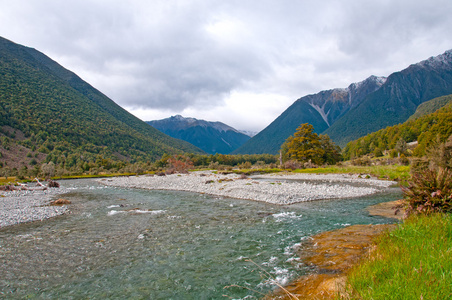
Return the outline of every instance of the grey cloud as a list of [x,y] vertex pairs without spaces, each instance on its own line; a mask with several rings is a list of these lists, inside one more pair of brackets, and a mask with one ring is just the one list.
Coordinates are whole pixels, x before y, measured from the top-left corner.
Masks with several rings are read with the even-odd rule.
[[62,62],[64,66],[76,72],[121,105],[137,108],[161,109],[179,112],[185,109],[207,109],[225,105],[224,101],[231,93],[239,91],[280,94],[296,99],[304,95],[335,87],[346,87],[350,82],[363,80],[370,75],[386,75],[430,56],[439,54],[452,47],[452,37],[448,32],[452,25],[449,13],[452,9],[452,2],[445,0],[423,1],[419,0],[377,1],[364,0],[290,1],[265,0],[261,1],[132,1],[83,0],[75,1],[43,0],[39,1],[20,0],[14,1],[0,0],[0,35],[19,43],[33,47]]

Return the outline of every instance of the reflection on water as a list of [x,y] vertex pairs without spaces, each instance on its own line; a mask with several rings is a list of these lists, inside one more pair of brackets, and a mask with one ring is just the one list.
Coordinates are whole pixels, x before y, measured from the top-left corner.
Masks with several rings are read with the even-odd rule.
[[72,201],[71,214],[46,221],[26,224],[0,229],[0,296],[7,298],[56,298],[75,299],[84,298],[99,299],[103,298],[114,299],[136,298],[153,299],[219,299],[225,295],[236,299],[248,296],[259,298],[259,294],[246,289],[229,286],[238,285],[255,289],[264,293],[274,288],[260,270],[249,259],[267,271],[283,284],[308,271],[295,254],[295,250],[302,240],[316,233],[353,224],[389,223],[394,221],[379,217],[370,217],[365,210],[365,206],[396,199],[399,195],[397,191],[359,199],[320,201],[283,206],[182,192],[136,190],[101,186],[92,180],[73,180],[61,182],[68,192],[63,197]]

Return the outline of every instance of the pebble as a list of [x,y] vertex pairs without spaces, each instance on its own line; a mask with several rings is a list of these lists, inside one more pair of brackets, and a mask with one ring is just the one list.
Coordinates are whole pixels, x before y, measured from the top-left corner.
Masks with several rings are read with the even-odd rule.
[[[154,176],[118,177],[102,183],[106,185],[130,188],[136,188],[158,190],[175,190],[209,194],[211,195],[259,201],[281,205],[286,205],[301,202],[328,199],[335,199],[365,196],[383,191],[395,183],[391,181],[386,181],[369,178],[361,178],[356,175],[340,174],[301,174],[285,175],[277,174],[261,175],[247,179],[242,179],[236,174],[221,175],[215,174],[210,171],[201,171],[188,174],[177,174],[160,177]],[[266,179],[258,183],[259,179]]]
[[67,206],[47,206],[56,194],[62,193],[59,189],[48,189],[44,191],[40,190],[19,190],[0,193],[0,228],[2,227],[14,225],[21,223],[48,219],[66,213],[68,210]]

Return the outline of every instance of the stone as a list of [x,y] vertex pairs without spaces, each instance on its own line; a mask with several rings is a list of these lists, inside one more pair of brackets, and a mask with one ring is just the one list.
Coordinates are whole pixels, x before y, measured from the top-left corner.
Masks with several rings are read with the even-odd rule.
[[52,205],[64,205],[71,204],[71,201],[69,200],[60,198],[60,199],[55,200],[50,202],[49,204]]

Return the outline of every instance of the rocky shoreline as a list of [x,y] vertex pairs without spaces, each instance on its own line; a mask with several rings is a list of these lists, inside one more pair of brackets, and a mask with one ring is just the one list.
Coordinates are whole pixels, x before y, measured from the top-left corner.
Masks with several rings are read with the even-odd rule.
[[40,221],[61,215],[68,212],[68,206],[56,206],[50,205],[57,195],[63,192],[59,189],[40,189],[42,188],[27,189],[23,188],[18,190],[4,191],[0,192],[0,228],[17,224],[35,221]]
[[175,174],[164,176],[149,176],[119,177],[99,180],[105,185],[129,188],[136,188],[156,190],[173,190],[193,192],[233,198],[259,201],[281,205],[287,205],[300,202],[328,199],[336,199],[365,196],[384,191],[395,182],[378,180],[369,176],[363,176],[344,174],[270,174],[247,177],[234,174],[216,174],[210,171],[203,171],[186,174]]
[[[279,173],[253,176],[249,177],[232,174],[217,174],[212,171],[200,171],[187,174],[175,174],[164,176],[151,176],[147,175],[128,177],[119,177],[97,180],[104,185],[131,188],[136,188],[156,190],[173,190],[193,192],[233,198],[267,202],[272,204],[285,205],[301,202],[328,199],[336,199],[365,196],[383,191],[395,182],[378,180],[369,176],[364,176],[345,174],[299,174]],[[59,194],[63,193],[62,189],[53,189],[21,188],[23,189],[0,191],[0,228],[26,222],[42,220],[64,214],[69,211],[67,206],[50,206],[51,201]]]
[[[173,190],[193,192],[233,198],[267,202],[272,204],[285,205],[301,202],[328,199],[337,199],[364,196],[384,191],[395,182],[378,180],[366,175],[362,176],[346,174],[299,174],[279,173],[253,176],[249,177],[232,174],[217,174],[212,171],[200,171],[187,174],[175,174],[164,176],[151,176],[147,175],[128,177],[119,177],[97,180],[104,185],[131,188],[158,190]],[[22,189],[0,191],[0,228],[26,222],[48,219],[69,212],[67,205],[53,206],[49,205],[57,195],[63,193],[62,189],[45,189],[23,187]]]

